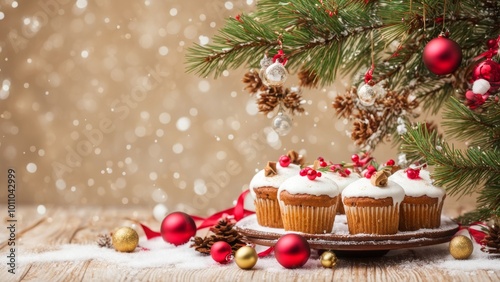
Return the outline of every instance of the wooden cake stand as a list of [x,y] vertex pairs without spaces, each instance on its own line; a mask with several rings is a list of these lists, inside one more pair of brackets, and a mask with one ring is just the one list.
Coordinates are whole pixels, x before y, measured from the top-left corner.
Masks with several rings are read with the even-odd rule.
[[[441,217],[441,227],[434,229],[422,229],[415,231],[411,231],[399,232],[393,235],[358,234],[354,235],[349,234],[345,215],[336,215],[334,226],[332,233],[318,234],[313,234],[294,232],[300,234],[306,238],[312,249],[339,251],[348,255],[354,255],[358,254],[367,255],[382,255],[386,253],[390,250],[427,246],[449,242],[454,234],[459,230],[459,226],[449,218],[445,217]],[[251,215],[239,221],[234,227],[246,240],[259,245],[269,246],[273,246],[282,235],[289,233],[283,229],[265,227],[261,226],[257,223],[256,215]]]

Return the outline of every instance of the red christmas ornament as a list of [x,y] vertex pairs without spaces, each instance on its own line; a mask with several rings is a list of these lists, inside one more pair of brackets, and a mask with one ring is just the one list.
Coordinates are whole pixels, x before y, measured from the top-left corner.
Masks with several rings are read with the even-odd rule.
[[449,74],[453,72],[460,66],[462,58],[462,52],[460,46],[454,41],[444,37],[445,36],[440,36],[427,43],[423,51],[423,61],[426,67],[433,73],[437,75],[444,75]]
[[210,249],[210,252],[211,256],[215,261],[219,263],[224,264],[230,261],[231,259],[232,250],[230,245],[227,242],[223,241],[219,241],[214,243]]
[[480,63],[474,68],[473,73],[473,81],[480,79],[484,79],[489,82],[491,86],[490,91],[492,92],[499,88],[500,88],[500,64],[490,59],[486,59],[486,60]]
[[310,248],[309,244],[305,238],[297,234],[290,233],[283,236],[278,240],[274,248],[275,257],[280,264],[284,267],[289,269],[298,268],[304,265],[308,260],[310,256]]
[[290,165],[291,161],[290,157],[286,155],[282,155],[279,159],[279,162],[282,167],[288,167]]
[[195,223],[191,216],[185,213],[181,212],[173,212],[165,217],[161,225],[161,230],[160,232],[164,241],[176,245],[181,245],[187,243],[196,233],[197,228]]

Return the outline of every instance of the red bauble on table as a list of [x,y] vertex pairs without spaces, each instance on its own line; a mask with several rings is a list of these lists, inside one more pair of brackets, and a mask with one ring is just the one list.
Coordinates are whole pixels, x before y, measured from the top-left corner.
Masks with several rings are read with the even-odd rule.
[[216,242],[211,246],[210,251],[211,256],[215,261],[219,263],[224,264],[230,261],[231,259],[232,249],[230,245],[227,242],[223,241],[220,241]]
[[457,70],[461,63],[462,57],[462,52],[460,46],[454,41],[442,36],[440,36],[427,43],[423,51],[423,61],[426,67],[433,73],[437,75],[444,75],[449,74]]
[[163,240],[169,243],[176,245],[181,245],[187,243],[196,233],[197,228],[195,223],[191,216],[185,213],[181,212],[173,212],[165,217],[161,225],[161,233]]
[[275,256],[278,262],[284,267],[289,269],[298,268],[304,265],[308,260],[310,256],[310,248],[309,244],[305,238],[297,234],[286,234],[280,238],[277,242],[274,247]]

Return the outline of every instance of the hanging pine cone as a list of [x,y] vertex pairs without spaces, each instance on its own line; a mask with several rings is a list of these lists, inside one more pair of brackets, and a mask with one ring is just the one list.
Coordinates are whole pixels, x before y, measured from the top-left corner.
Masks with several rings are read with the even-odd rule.
[[245,85],[244,89],[250,93],[252,96],[260,91],[265,91],[268,87],[263,84],[258,72],[256,70],[252,69],[245,73],[245,74],[242,80]]
[[319,80],[319,78],[316,73],[315,73],[311,71],[302,69],[298,74],[299,84],[301,87],[316,88],[317,88]]
[[500,254],[500,225],[494,223],[490,226],[488,228],[487,234],[483,240],[481,242],[482,245],[481,250],[488,253],[493,254]]
[[293,89],[286,88],[285,91],[285,95],[283,101],[283,103],[284,107],[290,109],[291,113],[293,114],[298,113],[302,113],[306,110],[302,107],[302,100],[303,102],[300,92],[301,91],[297,88],[291,88]]
[[234,225],[225,219],[221,219],[217,224],[209,230],[214,234],[204,237],[206,238],[196,237],[192,240],[193,244],[190,246],[196,249],[195,250],[205,254],[210,254],[210,249],[212,245],[216,242],[220,241],[224,241],[231,245],[233,254],[240,248],[243,246],[246,246],[246,243],[241,240],[242,236],[234,229],[233,230]]
[[97,239],[96,241],[99,247],[113,248],[112,241],[112,239],[110,235],[108,234],[99,234]]

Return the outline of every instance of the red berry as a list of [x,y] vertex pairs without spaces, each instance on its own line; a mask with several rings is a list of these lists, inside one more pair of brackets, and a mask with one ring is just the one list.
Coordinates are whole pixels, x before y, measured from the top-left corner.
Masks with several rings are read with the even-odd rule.
[[395,165],[395,161],[393,159],[389,159],[386,163],[387,166],[394,166]]
[[409,168],[406,170],[407,176],[408,178],[413,179],[418,179],[419,177],[419,175],[420,169],[413,169]]
[[351,172],[350,170],[346,168],[345,170],[344,168],[344,174],[345,172],[346,176],[348,176],[352,173]]
[[324,161],[320,161],[319,163],[320,167],[326,167],[328,164]]
[[323,174],[319,171],[317,171],[316,174],[317,177],[321,177],[322,175]]
[[317,160],[321,162],[325,160],[324,159],[323,157],[318,157]]
[[279,162],[282,167],[288,167],[290,165],[291,161],[290,157],[286,156],[288,155],[283,155],[279,158]]
[[364,173],[364,177],[370,179],[373,174],[373,173],[368,171]]
[[314,180],[317,176],[317,174],[315,170],[312,169],[307,172],[307,176],[310,180]]
[[373,173],[374,171],[375,173],[376,169],[373,165],[369,165],[367,168],[368,171]]
[[307,170],[305,169],[301,169],[303,170],[300,170],[299,174],[302,176],[306,176],[307,174]]
[[357,154],[353,154],[351,157],[351,159],[354,163],[358,163],[359,161],[359,156]]

